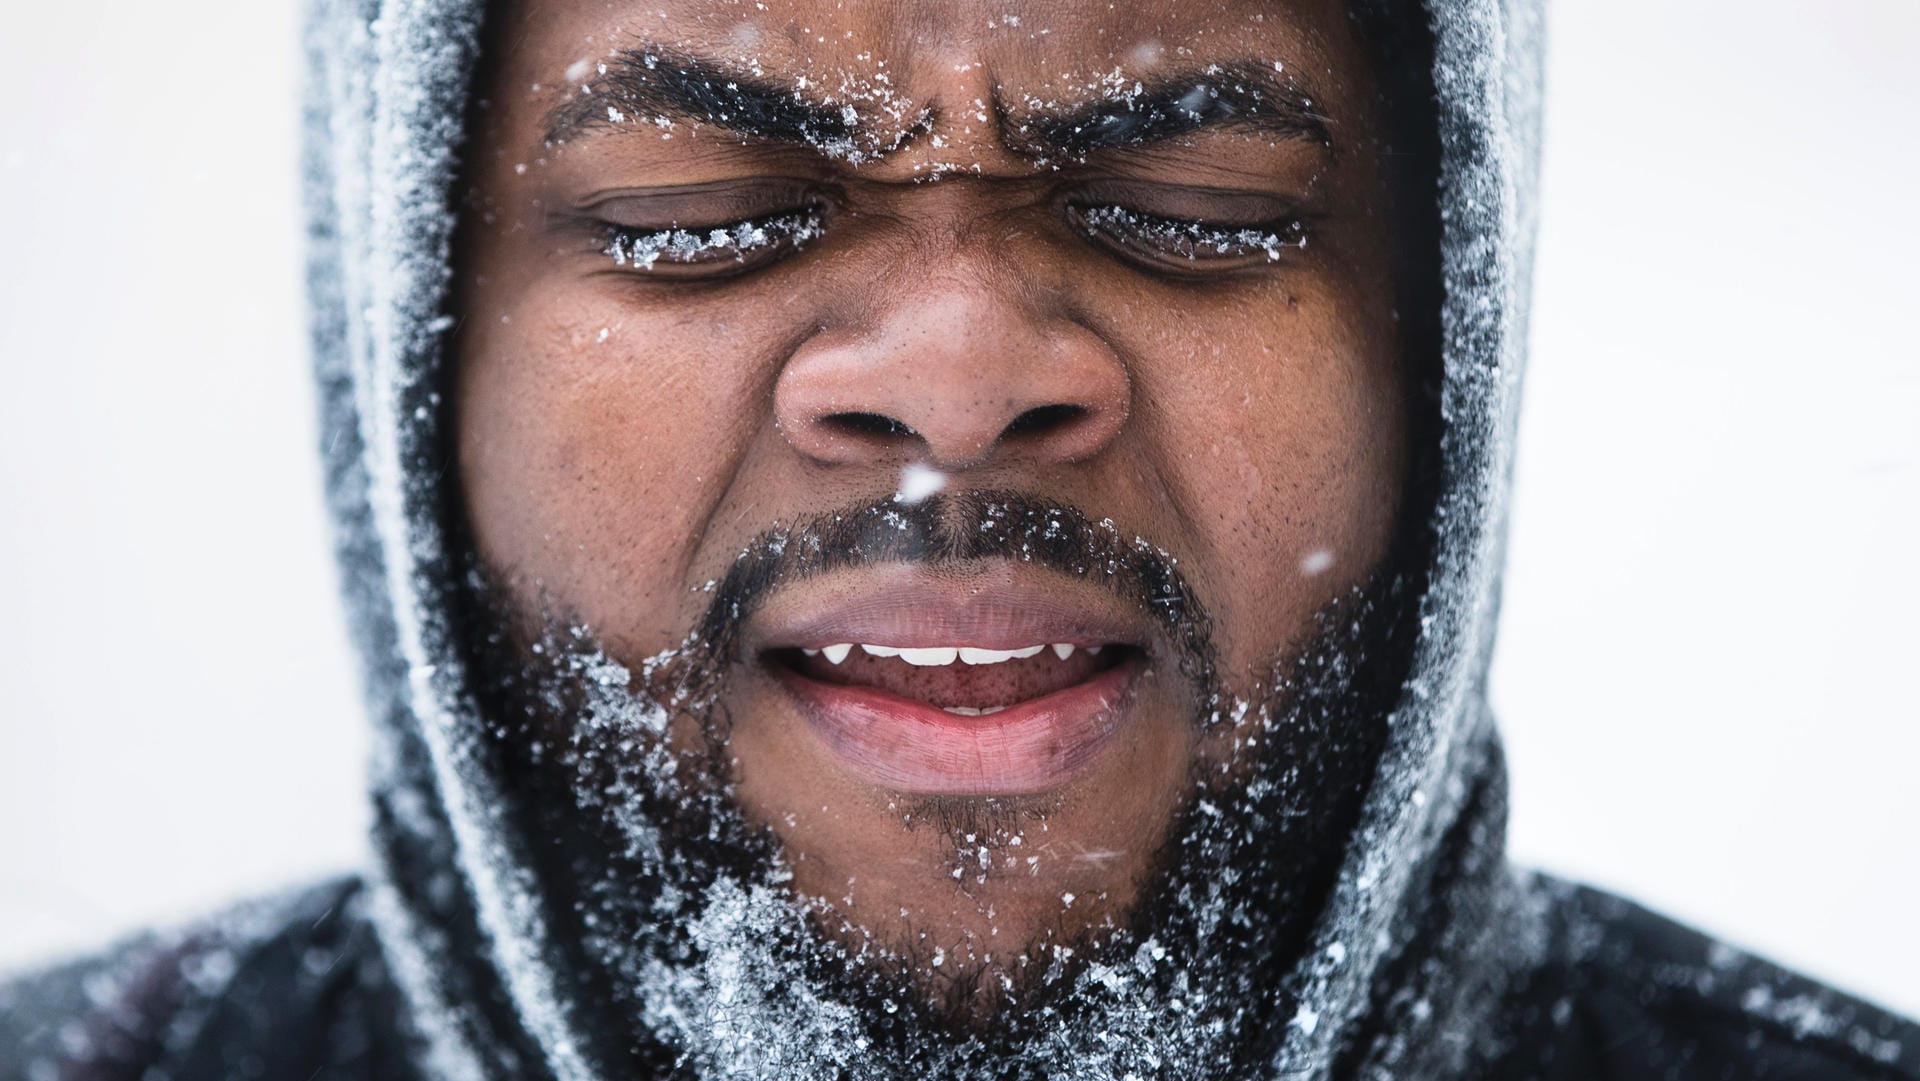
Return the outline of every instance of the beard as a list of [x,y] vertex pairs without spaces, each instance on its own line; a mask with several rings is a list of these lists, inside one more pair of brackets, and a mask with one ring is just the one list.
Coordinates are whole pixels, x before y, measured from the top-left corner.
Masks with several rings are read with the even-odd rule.
[[[1219,1078],[1255,1075],[1272,1060],[1297,1012],[1294,981],[1378,761],[1412,641],[1410,560],[1392,553],[1360,585],[1324,606],[1302,638],[1275,650],[1243,696],[1231,693],[1219,675],[1210,616],[1169,555],[1069,507],[1007,493],[971,492],[854,507],[756,537],[714,589],[708,610],[680,648],[648,658],[616,658],[592,630],[544,598],[520,596],[474,557],[463,623],[506,799],[558,944],[554,967],[574,981],[569,1009],[588,1056],[612,1076],[710,1078]],[[984,560],[1025,561],[1096,584],[1134,605],[1155,627],[1191,688],[1195,732],[1225,752],[1222,763],[1195,764],[1184,799],[1154,853],[1135,903],[1094,926],[1052,933],[986,960],[947,955],[908,933],[879,933],[840,914],[829,899],[800,895],[773,829],[743,813],[733,796],[724,691],[742,622],[779,585],[807,576],[880,563],[958,564]],[[1045,800],[930,796],[907,804],[906,827],[942,831],[954,847],[954,880],[985,872],[1026,823],[1045,820]]]

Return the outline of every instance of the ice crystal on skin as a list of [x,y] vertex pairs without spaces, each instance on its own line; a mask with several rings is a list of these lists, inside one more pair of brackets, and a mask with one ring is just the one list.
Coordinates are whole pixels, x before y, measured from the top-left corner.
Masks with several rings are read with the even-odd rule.
[[713,257],[731,255],[735,262],[744,262],[748,255],[774,245],[784,243],[800,246],[820,236],[824,228],[822,216],[816,210],[804,210],[741,222],[727,227],[702,230],[675,228],[644,232],[615,230],[603,252],[620,266],[649,271],[661,260],[674,264],[691,264],[710,261]]
[[826,105],[841,105],[842,132],[809,136],[809,143],[823,155],[856,167],[892,153],[929,125],[932,113],[893,88],[886,61],[880,59],[871,73],[863,74],[842,68],[831,83],[798,79],[799,89],[827,90],[820,100]]
[[918,503],[943,489],[947,482],[947,476],[940,471],[923,463],[913,463],[903,469],[897,492],[894,498],[898,502],[910,505]]
[[1319,549],[1305,555],[1300,562],[1300,573],[1306,577],[1316,577],[1326,572],[1332,568],[1336,560],[1333,551],[1326,549]]
[[1279,261],[1287,250],[1303,250],[1308,243],[1304,228],[1295,223],[1278,232],[1254,228],[1222,228],[1195,222],[1183,222],[1139,213],[1115,206],[1090,207],[1081,212],[1082,223],[1090,236],[1113,235],[1143,238],[1156,249],[1192,260],[1247,254],[1262,250],[1270,262]]

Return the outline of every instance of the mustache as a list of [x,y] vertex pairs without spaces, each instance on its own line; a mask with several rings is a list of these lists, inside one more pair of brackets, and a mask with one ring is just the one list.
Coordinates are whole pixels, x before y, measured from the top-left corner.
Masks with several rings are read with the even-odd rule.
[[697,655],[682,690],[695,695],[711,689],[725,666],[737,660],[741,628],[780,586],[827,573],[891,564],[952,565],[999,559],[1033,565],[1103,588],[1142,614],[1171,650],[1181,674],[1202,692],[1204,710],[1210,713],[1221,700],[1212,617],[1171,554],[1143,538],[1127,536],[1110,518],[1093,518],[1072,505],[1014,491],[985,489],[937,493],[913,504],[892,497],[851,505],[761,532],[748,542],[713,590],[713,597],[688,640]]

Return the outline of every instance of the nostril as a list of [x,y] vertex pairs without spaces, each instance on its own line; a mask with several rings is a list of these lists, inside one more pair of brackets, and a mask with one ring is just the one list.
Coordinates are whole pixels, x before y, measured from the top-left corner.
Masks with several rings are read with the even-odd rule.
[[1028,409],[1017,416],[1006,426],[1005,435],[1039,434],[1067,427],[1088,414],[1087,407],[1068,404],[1052,404]]
[[867,436],[912,436],[917,434],[912,428],[891,417],[876,413],[862,412],[839,412],[821,418],[818,422],[843,434]]

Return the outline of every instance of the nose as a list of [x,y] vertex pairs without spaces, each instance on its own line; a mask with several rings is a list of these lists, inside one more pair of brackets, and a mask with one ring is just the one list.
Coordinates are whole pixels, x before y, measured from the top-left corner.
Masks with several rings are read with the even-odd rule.
[[1129,412],[1130,380],[1116,352],[1093,330],[1060,314],[1036,310],[1032,300],[982,274],[978,279],[947,276],[877,299],[866,319],[817,333],[795,351],[775,383],[775,418],[787,441],[802,454],[826,465],[917,458],[944,469],[963,469],[1016,458],[1035,463],[1073,462],[1094,456],[1118,435]]

